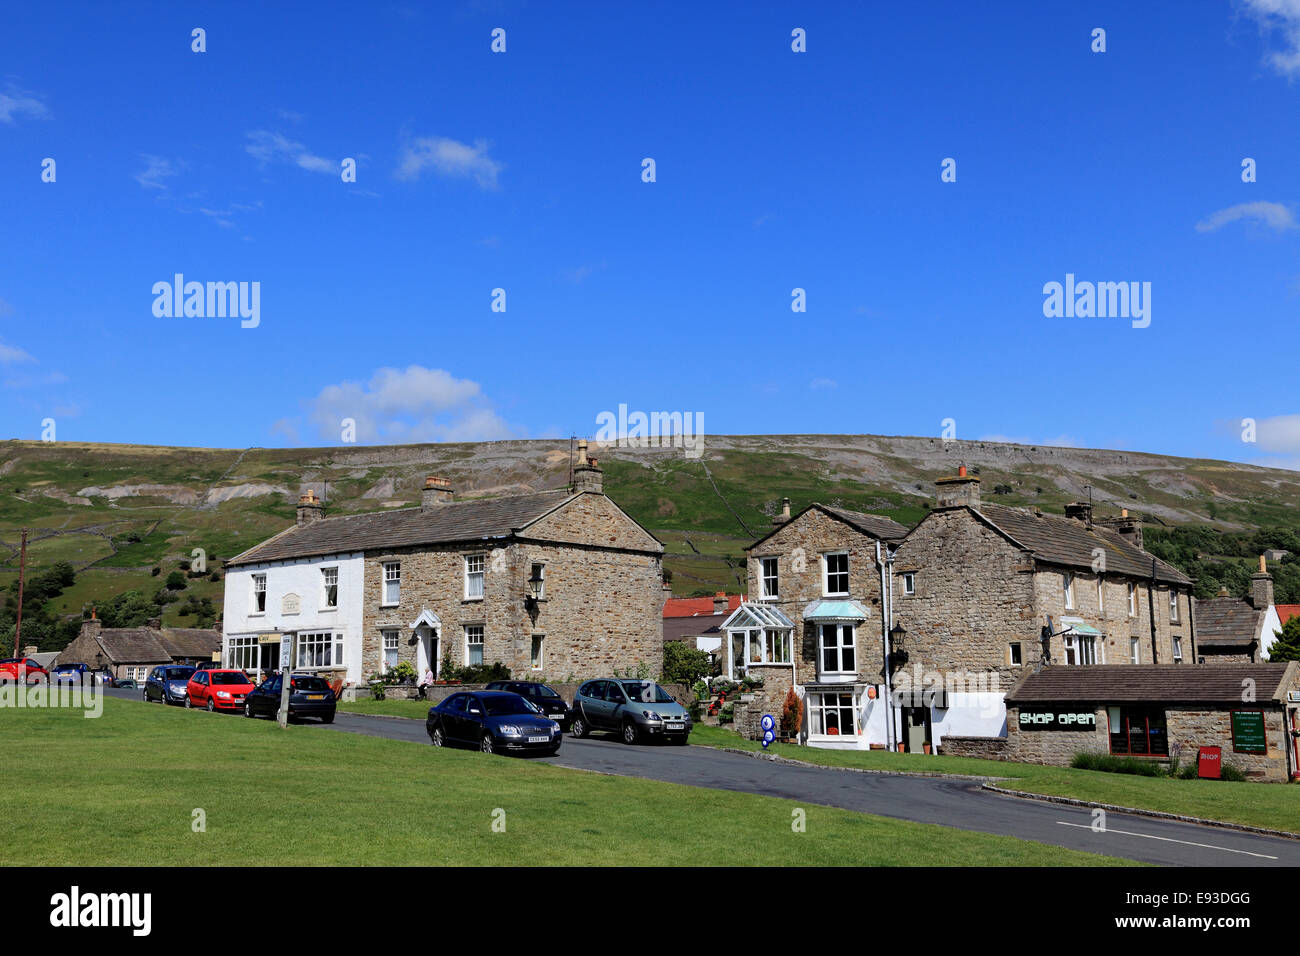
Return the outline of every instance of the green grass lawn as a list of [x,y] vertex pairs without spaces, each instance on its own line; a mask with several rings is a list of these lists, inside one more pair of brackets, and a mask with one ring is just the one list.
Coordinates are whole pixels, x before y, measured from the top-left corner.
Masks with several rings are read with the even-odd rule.
[[[0,863],[31,865],[417,865],[464,864],[583,865],[1092,865],[1124,862],[1019,840],[886,819],[770,798],[569,770],[540,763],[299,726],[281,730],[275,723],[109,699],[99,720],[68,710],[6,710],[0,717],[0,744],[4,751],[7,812],[0,823]],[[806,810],[806,832],[792,832],[795,809]],[[206,815],[206,833],[191,830],[196,808]],[[493,820],[504,819],[505,832],[494,832]]]
[[[1300,833],[1300,786],[1293,785],[1159,778],[937,755],[901,754],[882,751],[848,751],[775,744],[767,749],[779,755],[822,765],[916,772],[923,771],[1009,778],[998,782],[997,786],[1028,792],[1191,816]],[[746,740],[729,729],[697,725],[692,734],[692,743],[750,750],[762,750],[761,742]]]

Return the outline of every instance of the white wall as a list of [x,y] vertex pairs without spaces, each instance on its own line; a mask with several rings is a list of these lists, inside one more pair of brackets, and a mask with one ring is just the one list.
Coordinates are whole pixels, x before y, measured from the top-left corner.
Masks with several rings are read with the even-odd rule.
[[[229,637],[274,631],[330,631],[344,635],[344,660],[348,682],[361,682],[363,561],[361,552],[342,555],[256,565],[244,565],[228,569],[224,582],[223,641],[222,654],[226,661]],[[326,567],[338,567],[338,608],[323,608],[324,595],[322,570]],[[265,614],[253,613],[252,575],[264,573],[268,582]],[[291,592],[300,598],[299,614],[283,613],[283,597]]]
[[949,695],[949,707],[945,709],[932,709],[932,741],[936,746],[941,744],[943,735],[989,737],[1006,737],[1006,716],[1005,695],[1001,693],[974,694],[968,693],[954,693]]
[[1266,660],[1269,647],[1276,641],[1276,632],[1283,628],[1275,606],[1270,605],[1265,614],[1259,639],[1260,643],[1260,652],[1257,656],[1257,660]]

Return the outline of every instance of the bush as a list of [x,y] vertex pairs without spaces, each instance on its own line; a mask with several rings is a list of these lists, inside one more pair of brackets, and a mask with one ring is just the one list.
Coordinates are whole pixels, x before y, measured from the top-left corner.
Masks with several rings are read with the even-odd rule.
[[734,723],[734,705],[728,704],[720,710],[718,715],[720,724]]
[[1224,762],[1221,766],[1221,779],[1230,782],[1245,782],[1246,778],[1244,773],[1234,765]]
[[689,687],[712,671],[712,659],[707,652],[695,649],[680,641],[671,641],[664,644],[662,681],[666,683],[679,683]]
[[405,683],[414,681],[418,677],[414,665],[408,661],[401,661],[385,675],[385,679],[390,683]]
[[187,582],[185,574],[180,571],[174,571],[169,573],[165,581],[165,586],[168,590],[175,591],[184,590],[187,586]]
[[781,735],[791,737],[796,736],[802,727],[803,713],[803,702],[793,689],[790,687],[784,700],[780,725]]
[[1164,768],[1155,760],[1137,758],[1090,752],[1081,752],[1075,754],[1071,762],[1071,767],[1078,769],[1156,777],[1164,775]]

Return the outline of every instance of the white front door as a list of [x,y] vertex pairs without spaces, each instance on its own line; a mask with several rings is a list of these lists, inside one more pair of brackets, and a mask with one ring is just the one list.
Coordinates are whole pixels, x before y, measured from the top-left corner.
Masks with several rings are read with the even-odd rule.
[[432,669],[436,680],[440,666],[439,639],[437,630],[422,624],[417,630],[417,661],[418,679],[422,679],[427,669]]

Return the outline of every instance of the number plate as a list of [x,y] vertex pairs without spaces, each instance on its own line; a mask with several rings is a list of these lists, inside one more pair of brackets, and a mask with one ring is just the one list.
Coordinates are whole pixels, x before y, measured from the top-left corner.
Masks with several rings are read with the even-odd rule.
[[312,701],[320,700],[324,700],[324,695],[308,695],[308,700],[314,700]]
[[528,736],[528,743],[547,743],[551,739],[547,736]]
[[680,722],[669,722],[665,724],[667,730],[680,730],[684,729],[684,723]]

